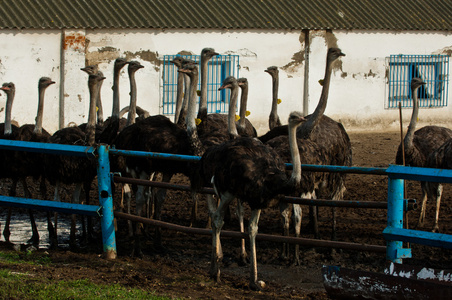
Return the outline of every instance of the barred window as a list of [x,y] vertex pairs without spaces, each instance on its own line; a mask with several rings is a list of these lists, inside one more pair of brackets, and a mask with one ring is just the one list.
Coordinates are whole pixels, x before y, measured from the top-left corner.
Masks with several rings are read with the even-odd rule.
[[448,98],[448,79],[449,67],[448,69],[449,57],[446,55],[391,55],[389,59],[389,69],[387,91],[388,99],[385,108],[397,108],[400,102],[402,107],[412,107],[412,98],[410,86],[411,79],[415,77],[421,78],[426,84],[417,90],[420,107],[442,107],[447,106]]
[[[219,88],[226,77],[231,76],[239,77],[239,55],[218,55],[211,58],[208,63],[207,72],[207,91],[208,113],[227,113],[229,104],[229,89],[218,91]],[[177,88],[177,67],[169,61],[180,55],[165,55],[163,61],[163,114],[170,115],[175,113]],[[183,58],[189,59],[200,63],[200,55],[182,55]],[[201,81],[199,78],[198,91],[200,88]]]

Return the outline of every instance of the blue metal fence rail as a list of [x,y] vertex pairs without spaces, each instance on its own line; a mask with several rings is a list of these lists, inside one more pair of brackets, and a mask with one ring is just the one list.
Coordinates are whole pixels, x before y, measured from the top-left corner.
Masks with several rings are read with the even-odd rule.
[[[409,200],[403,198],[404,190],[404,180],[429,181],[448,183],[452,183],[452,170],[421,168],[392,165],[387,168],[375,168],[307,165],[301,165],[304,170],[323,172],[334,172],[382,175],[388,176],[388,193],[387,226],[383,231],[383,235],[387,241],[387,259],[393,262],[401,263],[403,258],[411,257],[411,249],[403,247],[403,242],[407,242],[446,248],[452,248],[452,235],[413,230],[403,229],[403,214],[407,209]],[[113,178],[110,172],[109,155],[120,155],[182,160],[197,161],[200,157],[160,153],[152,153],[112,149],[105,145],[101,145],[95,149],[90,147],[48,144],[18,141],[0,140],[0,149],[32,151],[36,152],[93,157],[98,157],[98,179],[100,207],[95,211],[101,213],[102,232],[104,248],[104,253],[110,258],[116,258],[116,247],[113,217],[113,207],[111,185]],[[65,203],[28,199],[15,198],[0,196],[0,205],[8,205],[55,210],[60,209],[71,213],[92,214],[94,209],[85,205],[74,208],[68,208]],[[291,163],[286,165],[291,168]]]
[[85,205],[35,199],[30,199],[15,197],[9,197],[0,195],[0,206],[22,207],[39,210],[49,210],[64,213],[97,216],[101,218],[103,246],[104,255],[108,259],[113,259],[117,257],[116,245],[116,241],[114,228],[113,207],[110,172],[108,152],[105,145],[101,145],[97,148],[82,146],[41,143],[9,140],[0,140],[0,149],[22,151],[36,152],[48,154],[53,154],[75,156],[98,159],[98,169],[99,205]]

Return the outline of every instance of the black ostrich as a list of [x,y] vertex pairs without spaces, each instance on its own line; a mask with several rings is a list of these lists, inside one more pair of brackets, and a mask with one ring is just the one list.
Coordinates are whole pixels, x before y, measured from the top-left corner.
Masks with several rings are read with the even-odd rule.
[[[14,83],[10,82],[8,83],[4,83],[0,89],[6,93],[7,98],[5,108],[5,122],[0,124],[0,138],[7,140],[16,140],[19,128],[11,123],[11,116],[12,106],[14,101],[15,95],[15,87]],[[16,196],[17,183],[20,179],[20,177],[15,175],[12,171],[15,167],[14,160],[14,152],[9,150],[0,150],[0,152],[2,159],[0,162],[0,178],[12,178],[12,184],[9,191],[9,195],[13,197]],[[3,233],[6,241],[8,242],[10,237],[9,224],[7,219]],[[37,230],[33,229],[33,235],[36,235]]]
[[[418,95],[417,90],[426,83],[416,77],[411,80],[411,91],[413,99],[413,111],[408,129],[403,141],[399,146],[396,156],[396,164],[404,165],[415,167],[427,167],[427,163],[429,156],[437,149],[447,141],[452,138],[452,130],[444,127],[436,126],[426,126],[416,131],[416,127],[419,111]],[[441,184],[428,184],[425,182],[421,182],[421,187],[423,196],[421,212],[419,218],[417,226],[419,227],[423,226],[425,215],[425,207],[428,198],[436,198],[437,204],[437,218],[442,188]],[[431,158],[430,166],[434,167],[435,163],[440,161],[438,154],[446,150],[443,148]],[[433,229],[435,232],[439,229],[436,217],[435,225]],[[404,158],[403,155],[403,148],[404,150]]]
[[[20,177],[23,184],[26,198],[33,198],[26,184],[26,177],[31,176],[36,179],[40,178],[40,190],[42,195],[42,199],[47,199],[47,192],[45,180],[45,174],[44,155],[42,154],[27,152],[14,152],[14,159],[15,163],[11,172]],[[51,135],[42,127],[43,120],[44,100],[46,88],[55,83],[48,77],[40,77],[38,84],[38,103],[37,114],[35,124],[26,124],[21,126],[17,131],[16,140],[47,143]],[[36,226],[34,216],[32,210],[29,210],[30,219],[31,221],[33,234],[30,241],[33,245],[38,246],[40,237]],[[55,244],[56,238],[52,222],[50,216],[50,211],[47,214],[48,227],[50,243],[51,247]],[[9,227],[11,215],[11,209],[9,209],[4,231],[9,237]]]
[[[436,199],[436,207],[435,220],[432,232],[440,232],[439,227],[439,213],[442,193],[443,189],[441,183],[431,182],[423,182],[422,184],[423,198],[421,215],[420,220],[420,224],[417,226],[422,226],[425,216],[425,210],[426,202],[428,198],[432,199]],[[427,162],[425,166],[431,168],[448,169],[452,169],[452,138],[450,138],[442,145],[438,148],[433,151],[428,157]]]
[[[319,102],[314,112],[310,115],[306,116],[306,121],[297,130],[297,138],[308,139],[320,146],[328,150],[324,163],[326,165],[352,166],[352,150],[349,137],[342,124],[324,115],[327,103],[333,62],[341,56],[345,56],[339,48],[330,48],[327,53],[325,75],[323,81],[323,87]],[[345,187],[346,174],[334,173],[329,173],[325,178],[324,182],[316,192],[316,197],[323,196],[335,200],[342,199],[346,188]],[[258,139],[265,143],[278,136],[287,134],[287,125],[276,127]],[[316,209],[310,206],[310,211],[312,216],[311,221],[316,238],[319,238]],[[332,239],[336,240],[336,212],[334,206],[332,209]]]
[[[77,184],[72,197],[73,203],[80,203],[80,195],[83,184],[85,191],[89,188],[97,173],[95,160],[70,156],[54,155],[46,155],[45,165],[46,167],[46,177],[52,185],[55,185],[55,201],[60,201],[59,191],[61,183],[66,184]],[[49,139],[49,143],[61,144],[91,146],[95,145],[96,110],[96,106],[99,84],[106,78],[95,73],[95,75],[89,75],[90,105],[89,110],[88,121],[86,127],[86,132],[82,131],[79,127],[75,126],[67,127],[56,131]],[[75,246],[75,217],[74,215],[71,226],[70,241],[71,246]],[[87,195],[87,204],[89,201],[89,195]]]
[[257,269],[256,246],[255,240],[258,229],[258,222],[261,210],[269,205],[270,201],[285,193],[293,193],[299,185],[301,173],[300,159],[296,142],[296,127],[300,125],[304,119],[301,114],[293,112],[289,118],[289,135],[294,169],[290,178],[286,175],[284,162],[272,148],[263,144],[255,138],[243,137],[232,139],[219,145],[208,148],[199,163],[197,171],[193,176],[191,182],[193,189],[196,190],[200,187],[212,184],[220,200],[219,205],[212,197],[208,197],[209,210],[212,221],[212,252],[210,274],[216,281],[220,281],[220,273],[219,264],[222,258],[222,252],[220,238],[220,232],[224,222],[225,210],[235,198],[249,205],[251,209],[251,214],[249,225],[251,267],[250,272],[250,288],[260,290],[265,284],[257,279]]
[[274,129],[275,127],[280,126],[282,125],[279,117],[277,111],[278,100],[279,78],[279,71],[277,67],[275,66],[269,66],[265,71],[265,72],[269,73],[272,78],[272,106],[271,111],[269,117],[269,126],[270,130]]
[[[191,154],[186,131],[166,117],[162,115],[154,115],[139,121],[124,128],[118,135],[114,142],[117,149],[178,154]],[[131,177],[149,180],[152,174],[156,172],[162,173],[162,181],[169,182],[175,173],[188,173],[187,163],[183,162],[139,158],[135,157],[119,157],[116,161],[116,169]],[[145,186],[138,186],[136,193],[136,215],[145,216],[147,200],[145,196]],[[161,209],[166,196],[166,189],[159,189],[155,198],[154,219],[160,219]],[[140,242],[141,231],[138,227],[135,231],[135,245],[133,255],[141,255]],[[131,95],[131,101],[128,120],[130,121],[136,106],[136,96]],[[154,240],[156,247],[161,247],[161,238],[159,229],[156,227],[156,235]],[[129,68],[133,66],[131,61]],[[134,90],[133,85],[130,89]]]

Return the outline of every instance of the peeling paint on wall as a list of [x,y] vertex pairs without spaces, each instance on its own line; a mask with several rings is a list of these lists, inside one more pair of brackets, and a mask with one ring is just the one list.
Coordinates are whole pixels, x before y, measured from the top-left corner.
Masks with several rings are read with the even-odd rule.
[[63,45],[63,49],[66,50],[71,49],[81,51],[85,51],[85,37],[84,35],[79,33],[74,33],[76,34],[68,34],[64,36]]
[[448,46],[450,47],[446,47],[436,51],[431,54],[435,55],[445,55],[452,56],[452,46]]
[[149,62],[155,66],[155,71],[159,72],[160,67],[163,63],[163,61],[159,59],[158,58],[158,53],[147,50],[141,50],[143,51],[133,52],[125,52],[124,54],[127,60],[131,60],[133,59],[140,58],[141,60]]
[[304,51],[300,50],[299,52],[294,53],[292,57],[292,61],[285,65],[281,67],[281,69],[289,73],[297,72],[296,71],[297,67],[302,66],[305,59],[304,55]]

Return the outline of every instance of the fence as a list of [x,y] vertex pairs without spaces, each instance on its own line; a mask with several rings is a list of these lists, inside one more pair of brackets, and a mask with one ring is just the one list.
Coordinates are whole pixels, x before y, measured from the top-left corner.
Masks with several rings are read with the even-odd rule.
[[[387,241],[387,246],[365,245],[341,242],[315,240],[300,238],[258,235],[257,239],[266,239],[307,245],[382,252],[386,251],[387,259],[393,262],[402,263],[402,259],[411,257],[411,248],[403,248],[403,242],[408,242],[446,248],[452,248],[452,235],[405,229],[403,227],[403,213],[413,205],[411,201],[403,198],[404,190],[404,180],[430,181],[452,183],[452,170],[431,169],[400,166],[392,165],[387,168],[371,168],[332,166],[302,165],[303,169],[309,171],[363,174],[370,174],[388,176],[388,204],[378,202],[315,200],[292,197],[285,197],[285,201],[311,205],[375,208],[387,209],[387,226],[382,233]],[[114,215],[125,217],[141,222],[152,222],[159,226],[169,226],[157,221],[113,212],[111,184],[113,180],[119,182],[133,182],[141,184],[156,185],[169,188],[188,189],[190,188],[178,186],[133,179],[119,178],[110,173],[109,155],[119,155],[134,156],[161,159],[171,159],[197,161],[200,157],[160,153],[152,153],[111,149],[104,144],[96,148],[90,147],[38,143],[18,141],[0,140],[0,149],[37,152],[53,154],[96,157],[98,161],[98,178],[99,200],[100,206],[93,206],[62,203],[51,201],[0,196],[0,206],[13,206],[80,214],[97,215],[101,217],[103,245],[104,254],[110,259],[116,258],[116,245],[113,219]],[[223,234],[242,238],[246,238],[246,234],[226,232]],[[195,229],[189,232],[200,234],[211,234],[208,230]],[[182,226],[174,225],[171,229],[182,230]],[[212,189],[204,189],[205,193],[213,193]]]

